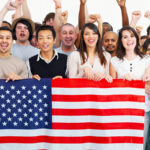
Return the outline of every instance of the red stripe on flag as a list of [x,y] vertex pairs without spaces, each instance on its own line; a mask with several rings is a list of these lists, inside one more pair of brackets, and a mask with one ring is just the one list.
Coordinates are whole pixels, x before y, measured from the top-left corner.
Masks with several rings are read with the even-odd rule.
[[141,81],[142,80],[136,81],[138,80],[134,81],[135,80],[131,81],[126,81],[128,80],[123,81],[122,79],[114,79],[112,83],[109,83],[105,80],[104,79],[100,81],[93,81],[85,79],[70,79],[72,80],[68,79],[56,79],[52,80],[52,86],[53,88],[57,87],[66,88],[84,88],[88,87],[99,88],[115,88],[113,87],[119,88],[123,87],[138,88],[145,88],[145,82]]
[[124,115],[139,116],[144,116],[144,111],[143,109],[139,110],[141,109],[52,109],[52,115],[59,116],[57,115],[62,116],[85,116],[89,115],[93,116],[91,115],[100,116],[113,116]]
[[124,136],[114,137],[100,137],[90,136],[72,137],[56,137],[46,136],[28,137],[18,137],[12,136],[14,137],[0,137],[0,143],[29,143],[27,144],[45,142],[50,143],[67,144],[77,144],[90,143],[105,144],[110,143],[108,144],[115,143],[133,143],[142,144],[143,142],[143,138],[141,137]]
[[55,101],[58,102],[84,102],[88,101],[93,102],[122,102],[126,101],[130,102],[128,101],[133,102],[145,102],[145,98],[144,96],[130,95],[52,95],[52,99],[54,103]]
[[128,122],[126,123],[123,122],[119,123],[52,123],[52,128],[58,130],[75,130],[90,129],[105,130],[120,129],[131,129],[140,130],[144,130],[144,124],[142,123],[132,123]]

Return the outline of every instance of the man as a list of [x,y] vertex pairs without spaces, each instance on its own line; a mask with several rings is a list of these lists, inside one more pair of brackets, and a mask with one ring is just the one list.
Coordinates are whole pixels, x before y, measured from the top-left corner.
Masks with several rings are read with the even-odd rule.
[[33,21],[24,17],[21,17],[13,21],[12,25],[12,29],[14,34],[14,38],[16,41],[16,42],[12,47],[11,51],[13,55],[25,61],[26,61],[31,57],[39,53],[39,49],[35,48],[36,47],[31,46],[29,41],[33,38],[32,37],[34,30],[35,26],[33,22],[31,22]]
[[40,54],[31,57],[27,63],[28,69],[29,67],[30,76],[37,79],[38,80],[40,80],[40,78],[60,78],[65,77],[66,67],[67,60],[67,56],[66,55],[57,53],[57,51],[53,50],[53,46],[56,40],[56,34],[53,27],[46,25],[42,25],[37,31],[36,35],[38,43],[40,50]]
[[75,27],[71,24],[67,23],[67,24],[62,25],[60,29],[59,37],[61,41],[61,47],[57,48],[56,51],[60,53],[62,53],[68,55],[73,51],[77,49],[76,48],[75,45],[74,45],[77,38],[77,33],[76,35]]
[[118,37],[116,33],[111,31],[109,31],[105,33],[103,37],[102,44],[105,50],[110,53],[112,57],[116,55],[115,54],[117,47],[117,43]]
[[10,53],[13,42],[13,37],[11,29],[7,27],[0,27],[0,79],[6,79],[6,83],[7,82],[10,80],[16,80],[28,78],[28,74],[26,66],[24,62],[18,58],[11,55],[11,53]]

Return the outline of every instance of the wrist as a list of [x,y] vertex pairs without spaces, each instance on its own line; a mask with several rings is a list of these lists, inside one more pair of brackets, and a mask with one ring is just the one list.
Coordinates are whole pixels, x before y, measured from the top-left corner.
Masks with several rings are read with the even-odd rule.
[[60,9],[61,7],[61,5],[58,5],[54,8],[56,9]]

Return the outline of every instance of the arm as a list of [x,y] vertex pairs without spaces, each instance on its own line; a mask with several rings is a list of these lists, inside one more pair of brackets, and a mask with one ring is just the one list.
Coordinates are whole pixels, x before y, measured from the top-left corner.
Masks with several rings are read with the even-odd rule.
[[141,12],[139,11],[135,11],[132,13],[132,17],[130,25],[131,27],[135,28],[138,21],[141,17]]
[[80,30],[85,23],[85,8],[86,0],[80,0],[80,4],[79,15],[79,28]]
[[15,2],[17,6],[14,18],[16,19],[22,16],[21,12],[21,8],[23,1],[24,0],[15,0]]
[[17,9],[16,8],[16,4],[10,0],[8,0],[8,1],[1,11],[0,12],[0,27],[1,25],[3,20],[8,11],[13,10]]
[[142,26],[136,26],[136,31],[139,37],[140,40],[141,36],[141,35],[143,28]]
[[102,19],[100,15],[96,15],[96,20],[98,24],[98,27],[100,34],[102,40],[103,31],[103,28]]
[[109,68],[109,70],[110,76],[114,79],[118,78],[117,77],[117,72],[115,70],[114,66],[110,63]]
[[27,18],[31,19],[31,15],[27,2],[27,0],[23,0],[22,6],[23,16],[27,17]]
[[66,24],[68,19],[68,11],[65,11],[61,13],[61,16],[62,24]]
[[126,5],[126,0],[116,0],[121,10],[122,16],[122,26],[125,27],[123,26],[128,26],[129,25],[129,21],[126,7],[125,3]]

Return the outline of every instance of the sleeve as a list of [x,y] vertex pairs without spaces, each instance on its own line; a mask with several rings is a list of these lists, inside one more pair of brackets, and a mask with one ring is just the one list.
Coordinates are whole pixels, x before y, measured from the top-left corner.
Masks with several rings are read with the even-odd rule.
[[84,75],[81,76],[82,73],[83,74],[82,72],[81,74],[80,66],[80,57],[79,53],[75,51],[76,52],[72,52],[69,56],[67,62],[67,76],[70,78],[78,78],[82,77]]
[[29,78],[32,78],[33,75],[32,75],[30,67],[29,60],[27,60],[26,63],[26,65],[28,73]]
[[112,59],[111,57],[111,61],[110,61],[113,66],[117,72],[117,69],[118,71],[117,67],[119,63],[117,57],[115,55]]

